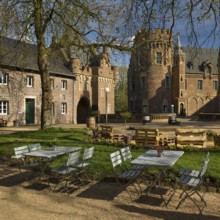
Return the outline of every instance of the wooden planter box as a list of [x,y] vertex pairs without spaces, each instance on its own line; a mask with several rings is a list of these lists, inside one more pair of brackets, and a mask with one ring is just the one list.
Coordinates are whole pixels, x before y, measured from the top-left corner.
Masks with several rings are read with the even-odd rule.
[[212,138],[214,138],[214,145],[220,147],[220,135],[216,135]]

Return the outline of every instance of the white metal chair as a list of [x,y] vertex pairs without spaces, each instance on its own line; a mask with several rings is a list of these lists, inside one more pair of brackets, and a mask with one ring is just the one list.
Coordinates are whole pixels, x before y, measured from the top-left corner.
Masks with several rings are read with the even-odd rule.
[[[60,191],[65,190],[69,196],[70,190],[69,192],[69,188],[71,185],[75,185],[76,180],[80,181],[80,179],[78,177],[78,169],[72,166],[79,161],[80,153],[80,151],[75,151],[77,152],[70,153],[68,156],[68,158],[65,165],[52,169],[51,172],[58,180],[58,182],[54,188],[53,192],[54,190],[55,192],[57,188],[60,184],[63,188]],[[77,185],[77,188],[79,188],[79,185]]]
[[[206,206],[206,202],[204,199],[205,191],[202,196],[201,193],[199,190],[200,187],[203,182],[204,178],[204,175],[207,169],[208,163],[209,163],[209,159],[206,159],[203,164],[203,166],[199,176],[198,177],[194,177],[187,175],[182,175],[178,181],[183,191],[182,192],[180,196],[180,200],[176,208],[177,209],[184,203],[187,198],[191,200],[196,206],[199,210],[201,214]],[[199,196],[200,201],[196,200],[196,197],[193,195],[197,195],[198,198]]]
[[88,167],[92,164],[89,161],[93,156],[95,147],[91,147],[89,148],[85,148],[83,155],[82,160],[80,160],[70,166],[77,168],[79,172],[80,176],[79,174],[78,177],[81,178],[81,182],[83,183],[83,177],[82,177],[83,175],[87,178],[91,180],[92,180],[91,175],[89,175]]
[[[128,186],[131,185],[133,185],[138,195],[142,192],[141,188],[137,181],[138,179],[141,175],[141,171],[139,170],[134,170],[128,169],[125,167],[123,165],[121,156],[120,151],[117,151],[110,154],[110,156],[111,161],[114,171],[115,177],[117,181],[117,182],[120,186],[124,186],[132,201],[132,196],[130,191],[128,190]],[[138,188],[137,188],[136,183],[138,186]],[[139,188],[139,191],[138,189]]]
[[25,164],[25,159],[24,154],[29,152],[28,146],[23,146],[19,147],[15,147],[14,149],[14,153],[16,153],[11,157],[12,159],[18,167],[18,168],[21,173],[21,166]]
[[89,147],[91,148],[85,148],[83,155],[83,156],[82,160],[77,161],[73,166],[79,168],[81,168],[86,167],[90,165],[90,162],[88,160],[92,158],[94,153],[94,147]]
[[[199,177],[201,175],[201,171],[203,170],[193,170],[185,168],[181,169],[179,173],[182,175],[190,176],[195,177]],[[204,158],[204,162],[208,160],[209,158],[209,151],[206,155],[205,160]]]
[[[123,148],[121,148],[120,151],[123,158],[124,162],[129,160],[129,162],[132,158],[132,156],[129,146]],[[139,170],[143,171],[146,167],[142,165],[137,165],[135,164],[131,166],[130,169],[135,170]]]
[[41,150],[41,144],[39,143],[33,143],[35,144],[30,144],[28,145],[29,151],[32,151]]

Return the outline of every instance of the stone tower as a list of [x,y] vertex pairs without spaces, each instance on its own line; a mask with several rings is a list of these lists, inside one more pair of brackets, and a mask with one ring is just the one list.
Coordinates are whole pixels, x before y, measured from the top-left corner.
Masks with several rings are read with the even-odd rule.
[[129,101],[128,105],[131,112],[137,113],[145,115],[146,114],[154,113],[171,112],[171,85],[172,71],[171,73],[172,65],[172,35],[168,29],[155,29],[155,31],[150,30],[148,31],[143,30],[138,33],[135,38],[134,45],[135,50],[132,54],[129,68],[128,73],[128,96]]
[[185,83],[186,83],[185,76],[185,53],[182,52],[179,36],[178,34],[177,44],[175,49],[174,58],[172,81],[172,96],[173,104],[175,107],[175,112],[179,113],[181,115],[186,115],[184,103]]

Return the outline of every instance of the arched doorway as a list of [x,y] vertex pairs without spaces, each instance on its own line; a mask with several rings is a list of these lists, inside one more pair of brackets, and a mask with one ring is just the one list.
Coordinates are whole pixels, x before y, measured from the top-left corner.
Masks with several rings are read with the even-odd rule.
[[90,104],[88,99],[84,97],[82,98],[81,98],[78,104],[77,109],[77,123],[79,124],[86,123],[87,119],[89,115],[90,109]]

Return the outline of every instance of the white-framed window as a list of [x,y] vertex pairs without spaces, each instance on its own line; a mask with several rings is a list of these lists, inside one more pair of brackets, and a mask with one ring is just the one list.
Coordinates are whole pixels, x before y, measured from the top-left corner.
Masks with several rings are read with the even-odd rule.
[[66,80],[62,80],[61,83],[61,89],[63,90],[67,90],[67,81]]
[[54,82],[55,84],[55,80],[54,79],[50,79],[50,83],[52,91],[53,90],[55,86]]
[[8,101],[0,101],[0,115],[7,115],[8,113]]
[[218,83],[215,79],[215,81],[213,81],[213,90],[217,91],[218,89]]
[[27,76],[26,79],[26,86],[29,87],[33,87],[33,76]]
[[8,81],[8,74],[4,73],[1,71],[0,70],[1,74],[0,75],[2,75],[0,78],[0,85],[7,85]]
[[61,103],[61,114],[66,114],[67,112],[67,103]]
[[203,81],[202,80],[198,80],[197,89],[198,90],[202,90],[203,88]]
[[158,64],[162,64],[162,53],[161,52],[157,52],[156,55],[156,63]]

